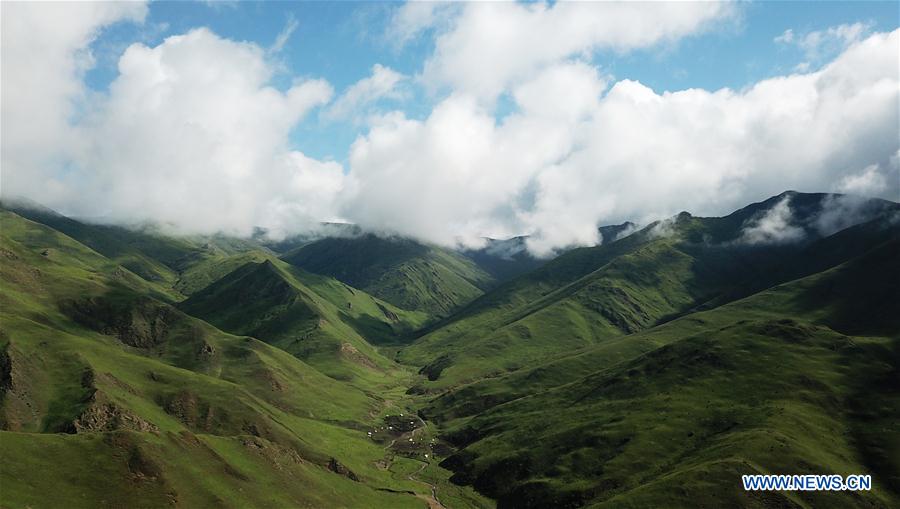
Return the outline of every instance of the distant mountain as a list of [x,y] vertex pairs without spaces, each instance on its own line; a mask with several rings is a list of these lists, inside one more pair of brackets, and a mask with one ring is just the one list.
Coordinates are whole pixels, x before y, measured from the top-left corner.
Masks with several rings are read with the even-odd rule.
[[[508,239],[486,239],[487,245],[480,249],[470,249],[462,252],[471,259],[481,268],[493,276],[496,281],[501,283],[536,269],[553,257],[542,259],[533,257],[528,250],[527,243],[529,235],[512,237]],[[638,226],[630,222],[626,222],[621,224],[602,226],[598,228],[602,243],[613,242],[621,236],[632,233]]]
[[602,243],[610,243],[631,234],[638,230],[638,225],[627,220],[626,222],[615,225],[608,225],[599,227],[598,230],[601,236]]
[[[498,499],[498,507],[668,507],[723,506],[732,507],[857,506],[865,504],[890,508],[898,501],[896,430],[883,436],[898,416],[900,396],[896,389],[900,311],[896,282],[900,280],[900,240],[894,239],[831,270],[804,278],[707,312],[696,313],[639,333],[610,339],[538,367],[464,388],[439,398],[427,415],[445,424],[448,439],[462,449],[442,464],[457,471],[455,482],[473,484],[480,491]],[[884,484],[864,502],[851,492],[818,493],[814,500],[794,492],[746,493],[733,486],[745,473],[834,471],[838,464],[851,471],[870,472]],[[460,412],[477,416],[460,420]],[[487,411],[483,403],[493,400]]]
[[[155,227],[134,228],[86,223],[69,218],[34,203],[2,203],[2,208],[9,210],[24,218],[46,226],[71,237],[147,280],[157,282],[172,289],[169,301],[176,301],[198,288],[217,269],[211,268],[233,255],[253,252],[256,259],[262,258],[268,251],[260,245],[249,239],[240,239],[222,235],[202,236],[177,236],[165,235]],[[194,269],[198,265],[202,265],[199,270]]]
[[254,241],[276,253],[285,253],[315,241],[325,238],[336,237],[341,238],[356,237],[362,235],[363,231],[358,225],[347,223],[324,222],[309,231],[302,233],[288,236],[278,240],[272,240],[264,229],[258,229],[252,237]]
[[482,269],[499,282],[505,281],[530,271],[544,264],[546,260],[535,258],[528,252],[526,242],[527,236],[520,236],[507,239],[497,239],[487,238],[485,248],[465,250],[463,254],[472,260]]
[[[576,249],[563,254],[542,267],[487,293],[401,351],[399,360],[422,367],[429,380],[417,390],[437,390],[518,369],[527,364],[614,337],[637,332],[698,309],[708,309],[817,270],[823,270],[861,253],[852,248],[827,260],[810,246],[831,230],[823,226],[834,207],[853,206],[859,220],[878,218],[885,229],[874,236],[882,240],[896,234],[900,225],[894,226],[884,219],[900,211],[899,205],[881,200],[853,200],[836,195],[787,193],[720,218],[698,218],[684,212],[666,221],[657,222],[618,241],[591,248]],[[781,229],[796,228],[798,237],[789,242],[773,239],[769,242],[744,242],[744,233],[758,227],[761,222],[786,199],[795,204],[788,207],[791,216]]]
[[335,378],[351,380],[355,377],[372,378],[392,368],[391,363],[368,343],[385,343],[410,332],[424,321],[425,314],[402,310],[328,277],[307,273],[278,260],[267,259],[260,262],[249,262],[197,292],[178,306],[186,312],[203,319],[230,333],[257,337],[316,366],[321,371]]
[[469,259],[454,251],[403,238],[387,238],[367,234],[356,237],[322,239],[300,247],[282,256],[284,261],[307,271],[330,276],[369,293],[403,309],[423,312],[434,317],[446,316],[459,307],[480,295],[493,284],[493,278]]
[[275,241],[263,230],[259,230],[250,238],[244,239],[221,235],[172,236],[164,234],[157,226],[127,227],[88,223],[69,218],[32,202],[4,202],[1,207],[66,234],[116,261],[145,279],[159,282],[172,290],[167,298],[171,303],[181,300],[249,261],[260,261],[281,256],[287,261],[311,272],[332,276],[405,309],[425,312],[435,318],[445,317],[496,284],[540,266],[545,261],[533,258],[525,251],[524,238],[491,241],[491,246],[482,250],[461,252],[421,243],[412,239],[366,234],[358,225],[343,223],[323,223],[307,232]]
[[[552,260],[538,261],[527,255],[525,237],[490,241],[482,250],[457,252],[410,240],[363,234],[350,225],[337,225],[331,237],[290,238],[278,245],[259,236],[247,240],[218,236],[171,237],[152,227],[132,229],[86,224],[33,205],[0,207],[0,490],[2,507],[424,507],[808,507],[897,507],[900,503],[900,409],[900,263],[900,204],[882,200],[789,191],[721,217],[696,217],[687,212],[638,228],[630,224],[599,227],[602,245],[566,250]],[[746,492],[739,488],[742,473],[871,473],[874,489],[864,492]]]

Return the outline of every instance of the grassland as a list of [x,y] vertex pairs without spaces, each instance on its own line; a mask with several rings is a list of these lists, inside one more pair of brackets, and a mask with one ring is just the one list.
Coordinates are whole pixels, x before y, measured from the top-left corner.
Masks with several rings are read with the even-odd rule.
[[[575,249],[495,288],[463,256],[416,243],[355,235],[353,244],[306,240],[282,261],[270,244],[221,237],[169,237],[150,227],[135,230],[83,224],[45,210],[0,213],[0,506],[12,507],[506,507],[894,507],[900,504],[900,295],[900,229],[895,204],[879,201],[857,204],[868,220],[827,232],[820,227],[828,196],[786,193],[720,218],[698,218],[685,213],[598,247]],[[741,473],[872,473],[875,489],[864,493],[745,493],[740,487]],[[803,243],[750,246],[739,241],[743,228],[787,196],[805,236]],[[384,295],[375,295],[348,282],[352,279]]]
[[285,261],[308,271],[333,277],[403,309],[423,312],[432,317],[443,317],[482,294],[493,282],[493,278],[469,259],[452,251],[406,239],[377,237],[373,235],[363,235],[356,237],[323,239],[300,247],[282,256]]
[[404,391],[408,374],[399,368],[365,391],[327,376],[288,353],[253,338],[230,335],[185,314],[153,296],[162,290],[99,253],[49,228],[2,211],[2,309],[0,313],[2,412],[0,439],[4,459],[0,477],[4,507],[71,507],[126,506],[254,507],[268,506],[421,507],[426,488],[375,466],[386,453],[363,433],[388,403],[382,396]]
[[[600,507],[749,507],[764,506],[807,507],[893,506],[898,502],[897,407],[896,377],[900,347],[900,306],[888,296],[897,292],[899,243],[895,240],[852,262],[707,312],[696,313],[649,330],[610,341],[526,372],[513,374],[439,398],[427,414],[448,428],[447,437],[463,450],[442,464],[457,471],[456,482],[471,483],[480,491],[499,499],[499,506],[533,507],[590,505]],[[880,485],[870,493],[818,493],[750,495],[736,482],[743,473],[872,473]],[[482,402],[485,397],[496,398],[487,410]],[[871,310],[863,319],[856,311]]]

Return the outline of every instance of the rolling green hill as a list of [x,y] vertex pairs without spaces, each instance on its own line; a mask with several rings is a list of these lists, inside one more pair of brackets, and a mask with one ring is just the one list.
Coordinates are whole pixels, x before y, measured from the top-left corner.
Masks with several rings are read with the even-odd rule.
[[[571,382],[601,367],[632,358],[661,346],[664,342],[657,339],[667,332],[670,322],[638,334],[617,336],[587,347],[565,354],[550,362],[540,363],[497,377],[487,378],[442,394],[431,401],[426,409],[428,415],[443,420],[471,416],[505,402],[552,387]],[[851,260],[868,252],[889,241],[900,239],[900,231],[895,223],[888,219],[881,218],[849,228],[833,235],[812,243],[803,249],[805,255],[799,258],[806,261],[804,268],[813,273],[818,273],[817,266],[827,264],[829,268],[839,265],[841,260]],[[799,272],[798,266],[784,268],[786,272]],[[889,300],[889,288],[883,291],[885,299]],[[691,321],[680,321],[681,328]],[[691,313],[686,318],[696,317],[698,313]],[[861,316],[868,316],[866,312],[858,311]],[[883,318],[891,313],[880,313]],[[792,316],[789,310],[785,316]]]
[[[900,428],[896,427],[900,405],[896,382],[900,358],[900,311],[896,283],[900,278],[900,241],[895,239],[831,270],[801,279],[710,311],[696,313],[633,335],[614,339],[530,371],[492,381],[494,397],[503,397],[502,388],[520,394],[469,419],[457,417],[478,406],[489,391],[477,390],[450,396],[431,410],[430,417],[446,421],[449,439],[463,449],[443,464],[457,470],[456,482],[473,483],[480,491],[498,499],[498,507],[590,506],[595,507],[818,507],[895,506],[900,498]],[[739,485],[741,473],[872,473],[879,485],[870,493],[745,493]],[[543,381],[523,388],[520,382]]]
[[[715,219],[682,213],[636,231],[629,224],[601,228],[604,244],[569,250],[522,273],[524,238],[501,241],[479,254],[454,252],[407,240],[352,234],[323,239],[290,238],[280,243],[223,237],[170,237],[157,230],[89,225],[43,209],[0,208],[0,507],[492,507],[543,507],[894,507],[900,504],[900,285],[900,204],[844,196],[787,192]],[[743,492],[739,475],[752,473],[871,473],[875,480],[872,492]]]
[[368,234],[355,237],[322,239],[300,247],[281,256],[287,263],[314,273],[328,275],[403,309],[423,312],[433,317],[443,317],[480,295],[492,284],[492,277],[467,258],[453,251],[401,238],[386,238]]
[[225,274],[224,269],[235,268],[233,257],[242,254],[250,259],[261,259],[271,253],[254,241],[235,238],[222,235],[204,236],[172,236],[163,234],[158,228],[147,226],[139,228],[129,228],[82,222],[67,217],[34,203],[13,203],[2,203],[2,208],[68,236],[119,264],[144,279],[170,288],[167,300],[171,302],[177,301]]
[[3,459],[0,469],[0,505],[7,507],[333,507],[422,507],[429,487],[394,469],[393,455],[363,432],[379,421],[379,414],[397,406],[388,399],[405,388],[407,374],[397,368],[361,389],[328,376],[286,352],[251,337],[230,335],[187,315],[161,300],[159,283],[146,281],[115,262],[62,233],[4,210],[0,214],[0,443]]
[[385,375],[395,369],[392,362],[385,358],[369,343],[390,343],[410,332],[424,321],[424,314],[404,311],[328,277],[307,273],[278,260],[266,259],[259,262],[248,262],[182,302],[178,306],[187,313],[204,319],[228,332],[259,338],[312,364],[332,377],[348,380],[358,377],[370,381]]
[[[835,249],[818,248],[830,243],[811,229],[803,242],[752,245],[736,242],[750,219],[772,208],[785,194],[719,218],[698,218],[684,212],[664,223],[655,223],[621,240],[595,247],[573,250],[483,296],[449,319],[425,331],[424,335],[400,353],[399,361],[422,367],[428,378],[416,391],[435,391],[516,370],[538,360],[560,355],[625,334],[630,334],[696,310],[712,308],[783,282],[840,263],[872,241],[863,242],[865,226],[850,230],[859,232],[860,242],[835,240],[834,245],[852,245],[842,253]],[[795,214],[798,224],[813,224],[821,215],[821,203],[828,195],[789,194],[798,204]],[[879,219],[873,219],[896,236],[899,227],[887,224],[897,205],[875,199],[867,205]],[[886,233],[875,232],[868,237],[883,239]]]

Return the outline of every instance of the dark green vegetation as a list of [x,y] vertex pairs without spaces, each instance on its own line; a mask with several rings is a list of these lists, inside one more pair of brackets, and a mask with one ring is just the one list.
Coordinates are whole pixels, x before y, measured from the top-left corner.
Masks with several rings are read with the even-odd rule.
[[[177,309],[168,301],[177,297],[168,278],[149,281],[71,237],[5,210],[0,217],[0,387],[2,391],[0,493],[2,507],[421,507],[431,488],[393,465],[405,461],[424,466],[421,453],[412,461],[369,439],[365,433],[387,411],[407,411],[401,398],[412,373],[380,356],[360,334],[373,334],[372,341],[416,314],[397,310],[337,281],[296,271],[276,260],[243,261],[219,286],[243,273],[262,272],[259,284],[281,288],[288,301],[310,306],[320,330],[309,339],[315,345],[308,363],[256,338],[228,334]],[[447,495],[479,500],[477,495],[447,484]],[[431,464],[443,479],[450,474]],[[211,264],[205,274],[220,270]],[[301,327],[296,320],[285,325]]]
[[519,236],[503,240],[487,238],[485,247],[466,251],[466,256],[471,259],[480,267],[498,281],[505,281],[540,267],[546,261],[533,257],[528,253],[526,243],[527,236]]
[[355,237],[323,239],[300,247],[286,254],[283,258],[286,262],[309,271],[333,277],[404,309],[424,312],[432,316],[443,317],[484,292],[493,282],[493,278],[473,261],[453,251],[423,244],[408,239],[384,238],[369,234]]
[[[717,219],[684,214],[631,233],[628,225],[601,228],[604,245],[570,250],[545,264],[523,255],[521,238],[491,243],[482,251],[461,253],[408,241],[342,231],[342,238],[290,239],[281,243],[213,237],[169,237],[149,228],[138,230],[88,225],[42,210],[4,210],[0,219],[0,451],[0,507],[441,507],[822,507],[897,507],[900,503],[900,211],[896,203],[830,195],[786,193]],[[872,492],[743,492],[739,476],[754,473],[872,473]],[[788,203],[791,239],[748,236],[777,205]]]
[[408,334],[425,320],[424,313],[404,311],[334,279],[305,272],[278,260],[267,259],[259,262],[250,261],[189,298],[179,305],[181,309],[231,333],[256,337],[280,348],[313,365],[331,377],[348,380],[359,378],[370,380],[396,369],[391,361],[379,354],[370,343],[382,344]]
[[[854,205],[858,215],[873,221],[823,238],[817,225],[829,195],[784,194],[721,218],[697,218],[685,212],[665,222],[655,223],[623,239],[596,247],[576,249],[563,254],[540,268],[511,281],[475,301],[401,352],[401,361],[423,366],[429,380],[418,390],[433,391],[518,369],[548,356],[564,354],[616,336],[637,332],[690,312],[711,308],[769,287],[773,285],[828,268],[874,247],[896,229],[887,222],[898,207],[888,202],[874,200]],[[740,240],[744,225],[786,197],[793,197],[794,220],[805,227],[805,242],[748,245]]]

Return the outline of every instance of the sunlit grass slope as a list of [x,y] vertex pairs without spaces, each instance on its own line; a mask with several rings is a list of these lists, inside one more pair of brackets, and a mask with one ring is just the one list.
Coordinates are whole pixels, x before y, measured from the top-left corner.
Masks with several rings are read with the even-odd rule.
[[363,235],[355,237],[323,239],[303,246],[286,254],[282,258],[289,263],[313,273],[328,275],[403,309],[423,312],[433,317],[443,317],[482,294],[484,289],[492,284],[493,278],[465,256],[450,250],[424,244],[408,239],[378,237],[374,235]]
[[[712,308],[794,278],[831,267],[865,251],[887,235],[896,235],[899,227],[891,222],[896,204],[874,200],[877,219],[824,238],[811,227],[805,243],[749,245],[737,241],[746,222],[783,198],[776,197],[721,218],[697,218],[683,212],[668,222],[654,224],[623,239],[596,247],[574,250],[558,257],[539,269],[514,280],[481,297],[449,319],[428,330],[397,357],[401,361],[422,367],[429,380],[416,390],[435,391],[502,374],[626,334],[633,333],[694,311]],[[792,193],[799,223],[814,223],[827,196]]]
[[249,262],[195,294],[178,306],[185,312],[204,319],[224,330],[261,339],[312,364],[332,377],[344,380],[360,379],[369,382],[383,381],[397,371],[392,361],[382,356],[369,342],[378,343],[396,342],[424,320],[424,314],[404,311],[328,277],[307,273],[278,260],[267,259],[260,262]]
[[[900,396],[896,384],[900,358],[900,311],[896,283],[900,278],[900,242],[894,239],[837,268],[782,285],[710,311],[695,313],[645,331],[615,339],[530,370],[487,382],[485,387],[440,398],[428,412],[450,430],[446,436],[463,449],[443,464],[457,471],[456,482],[473,483],[481,492],[498,498],[500,507],[773,507],[894,507],[900,500],[900,427]],[[868,493],[746,493],[740,486],[741,473],[872,473],[876,489]],[[507,401],[467,419],[487,396]]]
[[163,507],[168,506],[211,507],[421,507],[421,500],[400,491],[422,488],[375,467],[385,452],[365,437],[364,430],[387,402],[325,375],[290,354],[255,339],[229,335],[187,315],[154,297],[157,287],[95,251],[51,229],[5,211],[0,214],[0,390],[0,445],[4,454],[0,472],[0,505],[7,507]]

